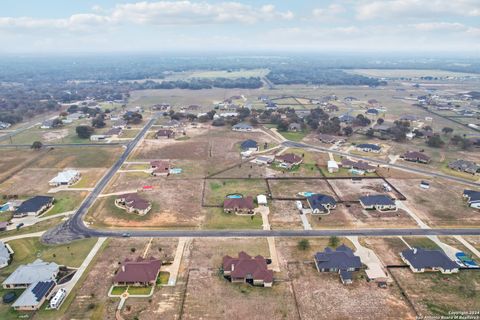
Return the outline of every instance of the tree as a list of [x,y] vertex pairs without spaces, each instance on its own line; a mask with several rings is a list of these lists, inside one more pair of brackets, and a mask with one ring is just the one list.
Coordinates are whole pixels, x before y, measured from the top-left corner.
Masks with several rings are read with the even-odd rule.
[[310,248],[310,244],[308,239],[303,239],[298,242],[298,248],[303,251],[304,251]]
[[219,118],[214,120],[213,119],[212,126],[224,126],[225,124],[225,122],[223,118]]
[[454,129],[449,127],[445,127],[442,129],[442,133],[444,133],[446,135],[451,134],[454,130]]
[[[140,124],[143,118],[141,114],[137,112],[126,112],[123,117],[125,121],[129,124]],[[173,117],[172,118],[173,120]]]
[[55,118],[52,122],[52,128],[57,128],[63,126],[63,123],[61,119],[57,118]]
[[286,121],[281,121],[277,126],[278,131],[279,131],[283,132],[288,131],[288,123],[284,122]]
[[101,128],[105,127],[106,124],[102,115],[98,115],[98,116],[92,119],[92,126],[95,128]]
[[378,125],[380,125],[384,123],[384,119],[382,118],[378,118],[376,122],[377,122]]
[[42,142],[38,141],[35,141],[31,146],[32,149],[37,150],[41,149],[43,146]]
[[444,143],[440,136],[436,135],[435,135],[431,137],[427,140],[427,145],[431,147],[439,148],[443,146],[444,144]]
[[335,236],[331,236],[329,239],[329,246],[333,248],[337,247],[339,243],[339,239]]
[[349,136],[353,134],[353,131],[352,127],[348,126],[346,127],[345,128],[344,126],[343,131],[346,136]]
[[369,128],[366,133],[366,136],[371,138],[374,137],[375,131],[371,128]]
[[76,128],[76,132],[79,138],[85,139],[89,139],[92,134],[93,134],[94,130],[94,128],[90,126],[87,126],[83,125],[81,126],[77,126]]

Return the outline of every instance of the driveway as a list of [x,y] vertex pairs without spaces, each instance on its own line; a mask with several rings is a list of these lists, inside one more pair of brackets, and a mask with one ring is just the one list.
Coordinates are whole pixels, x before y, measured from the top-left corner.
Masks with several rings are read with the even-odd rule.
[[358,236],[350,236],[346,238],[353,243],[356,248],[355,254],[360,257],[361,262],[367,266],[366,275],[367,273],[368,278],[373,279],[388,279],[389,277],[383,269],[383,264],[374,251],[361,245],[358,240]]

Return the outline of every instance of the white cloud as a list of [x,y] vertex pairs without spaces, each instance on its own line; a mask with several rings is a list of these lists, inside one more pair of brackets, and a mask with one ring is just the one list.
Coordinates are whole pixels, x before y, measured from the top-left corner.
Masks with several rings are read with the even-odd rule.
[[343,6],[334,3],[324,8],[315,8],[312,13],[315,18],[333,18],[347,11],[346,10]]
[[366,20],[380,18],[389,18],[394,17],[398,18],[411,17],[435,17],[436,14],[440,14],[455,15],[469,17],[476,17],[480,16],[480,6],[478,0],[428,0],[385,0],[383,1],[363,1],[358,4],[356,9],[357,13],[357,18],[361,20]]

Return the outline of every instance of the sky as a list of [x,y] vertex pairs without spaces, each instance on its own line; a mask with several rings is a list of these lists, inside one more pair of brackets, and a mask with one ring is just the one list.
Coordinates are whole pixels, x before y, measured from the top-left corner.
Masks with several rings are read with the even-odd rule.
[[0,5],[0,53],[44,53],[173,52],[362,52],[370,53],[436,52],[480,54],[480,0],[289,0],[264,1],[174,0],[165,1],[105,0],[1,0]]

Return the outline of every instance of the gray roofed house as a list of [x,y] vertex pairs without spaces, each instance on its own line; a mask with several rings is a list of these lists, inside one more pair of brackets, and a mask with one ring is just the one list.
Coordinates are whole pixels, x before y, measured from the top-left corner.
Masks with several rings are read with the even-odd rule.
[[366,152],[372,152],[376,153],[380,152],[381,148],[382,147],[376,144],[364,143],[365,144],[360,144],[356,145],[356,148],[359,150]]
[[369,195],[367,196],[363,196],[359,198],[360,202],[360,203],[364,209],[371,210],[375,209],[381,211],[386,211],[395,210],[397,209],[395,203],[389,196],[385,195]]
[[415,248],[411,249],[407,249],[401,252],[400,255],[403,261],[408,264],[410,268],[413,272],[420,273],[427,271],[439,271],[445,274],[455,273],[459,271],[459,265],[451,260],[443,251],[439,250],[432,250],[420,248]]
[[20,265],[11,275],[6,278],[2,284],[4,289],[8,289],[25,288],[34,283],[40,281],[46,281],[55,280],[56,277],[59,271],[59,265],[53,262],[45,262],[40,259],[37,259],[32,263],[24,265]]
[[0,269],[6,267],[10,263],[13,251],[12,250],[9,245],[1,241],[0,242]]
[[475,162],[461,159],[460,159],[453,161],[448,164],[448,167],[453,170],[474,174],[478,173],[480,170],[480,166],[477,164]]
[[422,152],[416,151],[409,151],[405,153],[400,157],[407,161],[422,163],[429,163],[431,159],[429,156]]
[[33,283],[29,286],[11,306],[16,310],[28,311],[29,310],[38,310],[56,285],[55,281],[52,280],[48,281],[40,281]]
[[328,214],[330,213],[330,209],[334,209],[336,206],[336,202],[334,198],[328,195],[322,194],[314,194],[312,195],[307,197],[307,201],[309,205],[312,210],[312,214]]
[[470,207],[480,209],[480,191],[470,190],[464,190],[463,195],[467,202]]
[[253,129],[254,128],[250,125],[245,123],[239,123],[233,126],[232,125],[232,130],[235,131],[252,131]]
[[252,150],[254,151],[258,151],[258,144],[255,140],[249,139],[244,141],[243,141],[240,146],[241,150],[246,151]]
[[344,114],[340,116],[339,117],[339,121],[345,123],[352,123],[355,119],[356,118],[348,114]]
[[288,130],[291,131],[298,132],[296,131],[301,131],[302,129],[301,124],[297,123],[290,123],[288,127]]
[[316,267],[319,272],[336,272],[340,274],[341,279],[344,284],[352,283],[352,276],[351,272],[360,270],[362,264],[359,257],[354,255],[353,251],[349,248],[342,244],[335,251],[327,246],[323,252],[319,252],[315,254],[314,259]]
[[412,114],[404,114],[406,115],[402,115],[399,119],[401,121],[409,121],[411,122],[416,121],[420,118],[416,115]]

